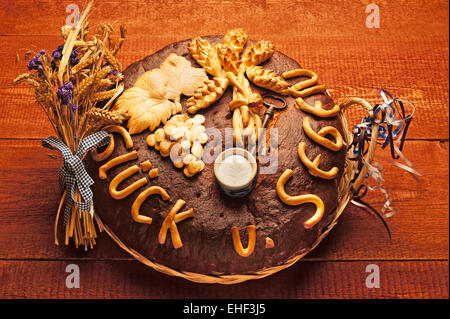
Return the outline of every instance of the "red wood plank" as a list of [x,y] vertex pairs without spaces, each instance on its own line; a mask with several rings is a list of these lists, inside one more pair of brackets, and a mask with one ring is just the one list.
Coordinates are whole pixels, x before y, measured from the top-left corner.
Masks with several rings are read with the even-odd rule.
[[[287,36],[300,34],[317,37],[325,35],[336,37],[347,36],[356,36],[363,37],[384,35],[397,36],[439,36],[448,34],[448,2],[444,0],[397,2],[378,2],[380,13],[380,29],[368,29],[365,23],[367,15],[365,8],[372,1],[364,0],[356,3],[352,1],[329,2],[317,1],[260,0],[220,1],[215,0],[160,1],[153,2],[109,0],[97,0],[91,12],[90,25],[95,25],[101,22],[118,19],[127,24],[131,34],[143,34],[151,36],[174,35],[187,38],[197,34],[214,33],[222,33],[232,27],[243,27],[251,33],[270,36],[282,33]],[[58,34],[60,26],[64,24],[67,16],[66,6],[75,2],[70,0],[60,1],[43,0],[31,2],[24,0],[17,0],[13,2],[3,2],[0,6],[0,34],[14,35],[21,34],[34,35],[38,34],[53,35]],[[79,1],[80,10],[86,7],[86,2]]]
[[[377,261],[380,273],[380,288],[368,289],[365,283],[368,274],[365,268],[374,262],[322,262],[300,261],[292,267],[266,278],[229,286],[197,284],[158,273],[136,261],[42,261],[0,261],[0,298],[177,298],[182,299],[205,298],[302,298],[338,298],[449,298],[448,261]],[[65,281],[68,274],[65,270],[68,264],[78,264],[80,271],[80,288],[66,289]]]

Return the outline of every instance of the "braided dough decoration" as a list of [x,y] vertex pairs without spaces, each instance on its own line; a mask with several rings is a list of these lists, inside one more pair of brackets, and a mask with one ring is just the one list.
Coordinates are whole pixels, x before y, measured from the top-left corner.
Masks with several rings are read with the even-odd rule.
[[232,226],[231,228],[232,236],[233,243],[235,251],[242,257],[246,257],[250,256],[253,252],[255,247],[256,237],[256,230],[255,225],[249,225],[247,226],[248,238],[248,243],[247,248],[244,249],[239,235],[239,231],[237,227],[236,226]]
[[99,178],[103,180],[107,178],[107,177],[106,173],[112,168],[118,165],[138,158],[138,154],[136,150],[133,151],[119,156],[118,156],[99,167]]
[[256,114],[252,112],[250,114],[250,119],[248,125],[244,129],[241,110],[240,108],[236,108],[233,113],[232,123],[233,127],[233,137],[238,145],[244,145],[244,139],[249,137],[254,145],[258,139],[261,132],[262,126],[262,122],[260,117]]
[[[230,70],[238,66],[239,53],[241,52],[247,40],[247,35],[240,29],[228,30],[224,37],[223,44],[219,44],[212,47],[208,41],[198,37],[192,40],[188,47],[190,54],[207,72],[213,76],[213,79],[205,81],[202,86],[196,89],[194,95],[187,100],[187,108],[189,113],[194,114],[199,110],[206,108],[221,98],[223,94],[231,82],[225,76],[226,72],[223,68],[222,62]],[[222,54],[222,58],[219,58],[219,50]]]
[[167,234],[167,230],[170,230],[171,235],[172,243],[175,249],[182,247],[182,243],[176,224],[177,223],[191,217],[194,217],[194,211],[192,208],[186,211],[182,212],[178,214],[177,213],[186,202],[184,200],[178,199],[177,201],[170,211],[163,222],[158,237],[158,241],[160,244],[164,244],[166,239]]
[[306,203],[313,203],[316,207],[316,211],[314,215],[304,223],[304,227],[307,229],[311,228],[320,221],[323,215],[324,211],[324,205],[321,199],[317,196],[312,194],[292,196],[288,195],[285,191],[284,186],[288,179],[293,175],[293,171],[290,169],[286,169],[280,177],[277,183],[276,187],[277,193],[281,201],[286,204],[292,206],[300,205]]
[[322,178],[322,179],[326,179],[328,180],[333,179],[337,176],[338,170],[337,166],[332,168],[328,171],[324,171],[318,168],[320,164],[321,156],[322,154],[317,155],[317,156],[312,163],[306,155],[306,143],[302,142],[300,142],[298,146],[298,154],[301,160],[308,168],[311,175]]
[[288,95],[290,91],[289,90],[289,84],[280,76],[275,72],[271,70],[265,69],[260,66],[251,66],[246,69],[246,74],[249,80],[256,85],[270,90],[283,95]]
[[246,48],[239,63],[238,69],[233,72],[227,72],[226,76],[233,85],[233,99],[229,105],[231,110],[235,110],[238,106],[241,110],[242,122],[244,127],[248,127],[251,116],[249,106],[260,106],[262,102],[262,98],[259,93],[254,93],[251,91],[250,84],[245,75],[246,69],[251,66],[260,64],[270,58],[274,53],[274,46],[272,42],[268,41],[260,41]]
[[[314,141],[319,144],[333,151],[337,151],[341,149],[343,145],[343,140],[342,136],[339,132],[335,127],[329,126],[324,127],[317,133],[311,128],[310,123],[310,117],[305,117],[303,121],[303,128],[308,137],[309,137]],[[335,142],[334,142],[327,138],[324,137],[329,134],[335,138]]]
[[113,179],[110,183],[109,188],[110,195],[115,199],[122,199],[126,197],[132,193],[139,188],[147,184],[147,180],[145,177],[140,179],[127,187],[120,191],[117,190],[118,185],[127,178],[136,173],[139,172],[139,166],[133,165],[120,173],[115,177]]
[[311,106],[306,103],[303,99],[299,97],[295,101],[297,107],[303,111],[310,113],[316,116],[324,118],[326,117],[330,117],[334,116],[339,113],[340,109],[339,105],[335,105],[331,110],[326,110],[322,108],[322,102],[317,100],[315,101],[314,106]]
[[267,40],[259,41],[253,45],[246,48],[242,56],[241,68],[245,69],[250,66],[254,65],[258,65],[262,63],[271,57],[275,53],[275,48],[272,42]]
[[[101,129],[109,133],[120,133],[124,140],[126,148],[129,149],[133,147],[133,142],[127,130],[122,127],[118,125],[109,125]],[[113,134],[109,134],[110,136],[110,141],[106,149],[102,153],[98,153],[97,149],[92,149],[90,153],[93,159],[98,162],[102,161],[108,158],[113,152],[115,147],[115,143]]]
[[206,108],[221,98],[228,86],[230,82],[227,78],[214,77],[212,80],[208,80],[203,83],[203,85],[196,89],[194,95],[188,99],[186,104],[188,112],[194,115],[198,110]]
[[141,223],[151,224],[152,222],[152,218],[147,216],[141,215],[140,215],[139,211],[142,204],[147,198],[148,197],[154,194],[158,194],[163,198],[161,199],[166,200],[170,199],[170,197],[166,191],[162,188],[159,186],[151,186],[139,194],[137,198],[135,200],[131,208],[131,215],[134,221]]
[[230,110],[234,111],[238,108],[240,108],[241,114],[241,118],[243,126],[245,127],[249,126],[250,119],[253,115],[249,108],[250,105],[255,106],[260,106],[262,102],[262,96],[258,93],[252,93],[249,82],[245,76],[244,72],[240,72],[236,75],[231,72],[227,72],[226,76],[234,86],[233,91],[233,99],[229,104]]
[[240,53],[247,42],[248,36],[242,29],[231,29],[233,30],[228,30],[224,36],[223,41],[224,44],[228,47],[232,49],[236,52]]

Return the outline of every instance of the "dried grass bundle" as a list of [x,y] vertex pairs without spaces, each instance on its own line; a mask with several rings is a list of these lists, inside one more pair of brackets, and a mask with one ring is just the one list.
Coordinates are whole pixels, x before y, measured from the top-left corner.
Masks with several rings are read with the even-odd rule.
[[[116,55],[125,41],[126,31],[122,25],[119,26],[119,32],[115,32],[114,24],[102,23],[94,35],[89,36],[89,26],[87,18],[93,2],[90,2],[80,17],[76,27],[63,26],[60,31],[65,44],[58,46],[51,54],[43,49],[28,61],[27,65],[30,72],[19,75],[13,82],[15,84],[26,83],[33,86],[36,100],[45,112],[55,132],[61,141],[75,154],[83,138],[101,129],[104,124],[120,123],[127,118],[126,114],[110,111],[113,102],[123,91],[121,63],[117,60]],[[85,249],[94,245],[96,236],[94,224],[89,212],[81,211],[72,203],[70,218],[66,222],[65,242],[67,245],[70,237],[74,239],[76,246],[84,245]],[[60,210],[70,193],[65,189],[59,207],[55,224],[55,243],[59,244],[56,236]],[[32,51],[28,51],[25,56],[25,60],[32,56]],[[76,190],[75,197],[79,198],[80,194]]]

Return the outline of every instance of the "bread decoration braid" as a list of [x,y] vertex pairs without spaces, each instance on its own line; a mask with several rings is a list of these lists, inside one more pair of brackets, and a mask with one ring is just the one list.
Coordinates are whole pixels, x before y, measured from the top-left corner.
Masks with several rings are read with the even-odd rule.
[[246,69],[246,74],[249,80],[256,85],[265,88],[282,95],[288,95],[290,91],[289,90],[289,85],[284,79],[284,78],[279,75],[275,72],[271,70],[265,69],[260,66],[251,66]]
[[193,96],[188,99],[186,104],[188,112],[194,115],[198,110],[207,108],[212,104],[221,98],[230,83],[228,79],[219,77],[215,77],[211,80],[208,80],[203,83],[203,85],[196,89]]
[[[230,109],[234,112],[233,118],[237,117],[236,112],[237,108],[240,108],[240,116],[243,128],[248,128],[253,131],[256,130],[254,126],[249,125],[251,120],[258,115],[250,111],[249,107],[254,106],[261,106],[262,98],[259,93],[253,93],[248,80],[245,76],[246,69],[251,66],[255,66],[269,59],[274,54],[274,45],[269,41],[260,41],[248,47],[244,51],[238,66],[233,72],[230,71],[226,73],[227,78],[229,79],[233,86],[233,99],[229,105]],[[234,132],[235,137],[239,132]],[[226,56],[221,59],[226,60]]]
[[270,58],[275,53],[275,48],[272,42],[267,40],[259,41],[253,45],[246,48],[242,56],[242,62],[241,67],[246,68],[253,65],[258,65],[264,62]]
[[202,86],[197,89],[192,97],[187,100],[188,113],[195,114],[198,110],[206,108],[221,98],[230,83],[229,79],[225,76],[228,71],[237,72],[239,65],[239,55],[245,45],[247,39],[247,35],[242,29],[234,29],[227,31],[222,42],[212,47],[208,41],[199,37],[195,38],[188,46],[189,51],[191,55],[209,74],[213,76],[213,79],[205,81]]
[[228,30],[224,36],[223,43],[228,47],[235,51],[235,52],[240,53],[243,49],[247,41],[248,37],[248,35],[241,29],[231,29],[233,30]]

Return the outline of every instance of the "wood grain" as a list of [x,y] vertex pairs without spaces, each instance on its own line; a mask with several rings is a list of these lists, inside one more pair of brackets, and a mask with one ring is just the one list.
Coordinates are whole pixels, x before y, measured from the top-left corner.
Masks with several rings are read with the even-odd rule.
[[[228,28],[243,27],[252,39],[271,39],[278,49],[317,73],[321,82],[326,84],[336,102],[350,96],[362,97],[373,104],[380,102],[378,90],[383,87],[394,95],[414,103],[416,110],[405,148],[405,155],[424,175],[418,179],[382,159],[378,159],[384,166],[384,176],[399,213],[387,220],[393,236],[390,242],[380,222],[362,209],[349,205],[333,231],[320,245],[303,260],[292,267],[268,278],[235,286],[199,285],[157,273],[132,259],[104,234],[100,236],[96,249],[88,252],[65,246],[56,247],[53,243],[53,223],[59,194],[57,172],[62,163],[60,153],[41,148],[39,140],[53,134],[44,113],[33,102],[33,92],[25,86],[13,87],[12,80],[27,69],[22,58],[26,50],[53,49],[62,42],[58,32],[67,15],[65,7],[74,1],[35,0],[0,1],[0,63],[3,67],[0,75],[0,298],[273,298],[448,298],[449,192],[449,100],[448,1],[375,1],[380,9],[381,28],[367,29],[365,8],[371,1],[244,0],[235,1],[195,0],[142,1],[96,0],[90,19],[91,30],[102,21],[120,20],[128,28],[128,39],[119,57],[125,67],[170,43],[198,35],[223,34]],[[81,272],[81,289],[65,289],[65,266],[70,263],[79,264]],[[364,283],[367,274],[364,269],[370,262],[379,265],[381,272],[381,288],[368,290]],[[368,195],[365,199],[379,209],[383,205],[380,192]],[[363,114],[351,108],[346,116],[351,124],[359,122]],[[388,151],[378,150],[377,154],[389,158]],[[79,0],[78,4],[82,10],[87,2]],[[14,64],[18,53],[21,63]],[[57,159],[50,158],[48,154],[56,155]]]
[[[448,34],[448,2],[444,0],[425,1],[393,1],[381,0],[376,2],[380,9],[381,20],[379,29],[368,29],[365,24],[366,17],[365,8],[373,1],[363,0],[358,2],[348,1],[333,2],[298,0],[256,0],[224,1],[206,0],[132,1],[109,0],[107,1],[96,1],[90,17],[90,25],[95,25],[105,21],[113,21],[117,19],[128,23],[129,33],[133,35],[163,36],[167,35],[188,38],[200,34],[222,34],[227,30],[236,26],[243,27],[248,33],[273,39],[277,37],[289,38],[296,35],[320,37],[324,35],[335,37],[346,36],[354,36],[361,37],[385,35],[396,36],[440,36]],[[66,6],[75,2],[70,0],[60,1],[44,0],[31,2],[24,0],[17,0],[12,3],[4,1],[0,6],[0,35],[57,35],[68,14],[65,10]],[[86,5],[87,1],[77,1],[81,11]]]
[[[204,298],[303,298],[442,298],[448,297],[448,261],[411,261],[392,262],[380,261],[374,262],[380,268],[380,288],[368,289],[365,284],[367,265],[374,263],[370,261],[340,262],[301,261],[290,268],[262,280],[251,281],[231,286],[197,284],[188,282],[182,279],[166,276],[149,269],[137,261],[89,261],[79,260],[49,261],[45,260],[33,261],[0,261],[0,282],[5,283],[0,286],[0,296],[11,298],[94,298],[175,298],[185,299]],[[65,271],[67,264],[77,264],[80,270],[80,289],[66,289],[65,280],[68,275]]]

